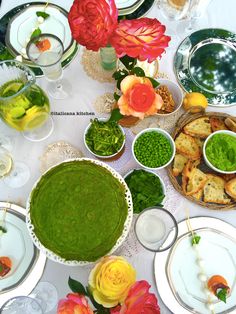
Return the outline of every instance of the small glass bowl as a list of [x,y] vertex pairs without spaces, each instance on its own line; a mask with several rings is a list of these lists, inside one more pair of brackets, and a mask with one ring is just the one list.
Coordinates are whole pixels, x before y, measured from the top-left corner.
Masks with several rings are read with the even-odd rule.
[[141,245],[147,249],[154,252],[162,252],[170,248],[175,242],[177,238],[178,234],[178,225],[176,220],[172,214],[168,211],[163,208],[154,206],[144,210],[138,217],[135,223],[135,231],[137,238]]

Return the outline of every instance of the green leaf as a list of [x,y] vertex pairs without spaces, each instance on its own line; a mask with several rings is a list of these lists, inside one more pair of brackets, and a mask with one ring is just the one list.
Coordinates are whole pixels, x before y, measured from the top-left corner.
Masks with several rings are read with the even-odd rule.
[[194,234],[191,241],[192,245],[194,245],[199,244],[201,237],[194,233]]
[[120,112],[119,108],[115,108],[117,109],[113,109],[111,113],[111,115],[109,119],[109,121],[114,121],[116,122],[123,118],[123,116]]
[[218,293],[217,291],[217,295],[216,295],[218,299],[224,302],[225,303],[226,303],[227,289],[226,288],[222,288]]
[[120,58],[120,60],[125,67],[129,70],[132,70],[136,64],[137,62],[138,61],[134,58],[130,57],[126,55],[124,57]]
[[145,77],[145,73],[143,69],[140,67],[135,67],[131,70],[131,74],[134,74],[139,77]]
[[42,11],[37,11],[36,14],[38,17],[44,17],[42,18],[46,19],[51,15],[47,13]]
[[70,277],[69,276],[68,284],[70,288],[73,292],[88,296],[87,292],[83,285],[79,282],[75,280]]
[[99,314],[109,314],[110,312],[109,310],[105,308],[100,304],[95,301],[93,296],[89,288],[90,287],[86,287],[87,296],[89,297],[93,305],[97,310],[96,313]]
[[7,229],[2,226],[0,226],[0,231],[3,231],[1,232],[6,233],[7,231]]
[[119,95],[118,95],[115,91],[113,95],[115,100],[118,101],[121,96]]
[[4,268],[1,263],[0,265],[0,272],[2,272]]
[[38,28],[34,30],[34,31],[31,35],[30,39],[31,39],[38,36],[42,33],[40,29],[41,28]]
[[153,86],[153,88],[155,88],[159,86],[160,84],[160,83],[156,81],[156,80],[151,77],[147,77],[151,82]]
[[113,73],[112,77],[116,80],[126,77],[129,73],[127,70],[123,69],[122,70],[118,70]]

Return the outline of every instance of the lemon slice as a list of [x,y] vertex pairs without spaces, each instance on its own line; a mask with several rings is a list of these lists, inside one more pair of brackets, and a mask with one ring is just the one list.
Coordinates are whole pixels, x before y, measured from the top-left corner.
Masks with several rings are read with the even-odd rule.
[[0,151],[0,178],[5,176],[11,171],[12,165],[12,159],[8,154],[2,153]]
[[44,124],[44,123],[48,118],[48,113],[44,112],[39,112],[32,115],[28,116],[25,117],[24,122],[24,130],[30,130],[40,126]]
[[23,83],[19,82],[9,82],[5,88],[4,88],[3,92],[3,96],[6,97],[11,96],[15,94],[23,87]]

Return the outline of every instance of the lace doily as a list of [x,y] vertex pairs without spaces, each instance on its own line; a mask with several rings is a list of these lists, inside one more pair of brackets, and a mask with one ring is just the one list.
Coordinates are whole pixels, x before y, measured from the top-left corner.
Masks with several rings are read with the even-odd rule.
[[80,158],[84,156],[82,152],[70,144],[64,141],[59,141],[48,145],[45,151],[41,157],[40,158],[41,163],[40,164],[40,169],[41,173],[43,173],[53,166],[68,159]]
[[96,111],[97,112],[102,114],[103,113],[110,113],[112,110],[114,103],[115,105],[115,100],[113,94],[111,93],[106,93],[102,95],[97,97],[94,103],[94,107]]
[[110,71],[102,69],[101,62],[100,53],[84,49],[83,51],[82,58],[82,64],[87,75],[96,80],[102,83],[107,82],[114,82],[114,80],[112,77],[113,72],[114,74],[114,70]]
[[[132,155],[131,147],[133,139],[133,136],[129,129],[124,128],[125,133],[126,135],[125,148],[123,153],[119,159],[115,160],[111,160],[111,161],[104,159],[102,161],[110,166],[114,169],[118,171],[124,167],[130,159],[131,159]],[[92,158],[98,160],[98,159],[87,150],[85,154],[87,156],[85,157]]]

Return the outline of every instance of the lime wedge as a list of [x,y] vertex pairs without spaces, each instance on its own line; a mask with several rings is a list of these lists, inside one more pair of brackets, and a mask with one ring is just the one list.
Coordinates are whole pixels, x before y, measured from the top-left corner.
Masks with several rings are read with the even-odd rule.
[[9,113],[10,116],[14,119],[18,119],[25,115],[25,109],[22,107],[14,107],[16,108],[12,108]]
[[46,121],[48,117],[48,113],[44,112],[39,112],[29,116],[27,115],[24,120],[24,129],[27,130],[33,129],[42,125]]
[[19,82],[9,82],[8,84],[7,82],[7,86],[6,84],[2,94],[4,97],[8,97],[13,95],[17,93],[24,85],[23,83]]

